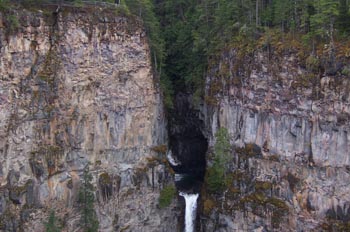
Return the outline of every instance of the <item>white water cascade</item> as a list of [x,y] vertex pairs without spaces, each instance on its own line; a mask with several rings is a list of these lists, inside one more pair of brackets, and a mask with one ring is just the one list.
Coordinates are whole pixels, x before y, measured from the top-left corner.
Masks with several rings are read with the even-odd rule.
[[199,194],[189,194],[181,192],[180,191],[179,195],[184,197],[185,199],[186,208],[185,211],[185,232],[193,232],[194,230],[195,221],[196,215],[197,201]]
[[174,157],[173,158],[172,152],[170,149],[167,154],[167,158],[170,164],[174,166],[178,166],[182,164]]

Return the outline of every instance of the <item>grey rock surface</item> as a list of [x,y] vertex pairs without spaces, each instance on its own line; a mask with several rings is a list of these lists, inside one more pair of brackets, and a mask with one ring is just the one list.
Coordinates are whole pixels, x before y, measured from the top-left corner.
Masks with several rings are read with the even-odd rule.
[[[44,225],[50,210],[54,209],[65,231],[79,231],[80,214],[76,206],[77,196],[83,168],[89,165],[96,191],[96,199],[95,207],[100,223],[100,231],[176,231],[176,212],[174,204],[166,209],[158,209],[158,199],[160,190],[171,178],[167,164],[163,162],[165,155],[156,153],[150,148],[167,143],[166,120],[164,114],[160,91],[152,70],[147,39],[141,24],[137,19],[120,16],[97,7],[92,9],[63,9],[56,15],[49,9],[31,12],[20,9],[13,12],[19,20],[19,28],[10,32],[6,29],[6,15],[1,15],[0,38],[0,202],[1,230],[12,231],[21,229],[25,231],[44,231]],[[107,20],[98,20],[102,16]]]
[[[211,146],[215,143],[214,135],[220,126],[227,128],[231,136],[231,143],[236,149],[232,151],[233,161],[232,172],[241,173],[245,177],[233,181],[232,185],[239,193],[230,198],[224,199],[227,209],[216,207],[209,217],[202,217],[202,231],[322,231],[322,225],[329,223],[328,219],[346,222],[349,218],[350,190],[350,174],[349,170],[350,160],[350,99],[349,95],[350,79],[343,76],[328,76],[324,74],[314,77],[317,82],[306,78],[310,73],[298,64],[293,54],[284,57],[277,61],[271,61],[264,52],[256,52],[250,63],[243,67],[234,75],[233,67],[238,60],[234,49],[223,56],[215,72],[220,72],[220,67],[226,65],[230,70],[221,85],[223,89],[211,96],[211,85],[218,82],[216,76],[209,73],[207,80],[207,97],[215,98],[218,104],[214,105],[207,104],[202,107],[202,116],[206,123]],[[262,156],[247,156],[251,144],[258,145],[262,151]],[[273,213],[278,211],[277,202],[270,198],[276,198],[284,202],[288,209],[281,202],[279,206],[286,212],[278,217]],[[270,187],[263,191],[257,190],[255,185],[260,181]],[[243,152],[237,152],[237,148],[243,148]]]

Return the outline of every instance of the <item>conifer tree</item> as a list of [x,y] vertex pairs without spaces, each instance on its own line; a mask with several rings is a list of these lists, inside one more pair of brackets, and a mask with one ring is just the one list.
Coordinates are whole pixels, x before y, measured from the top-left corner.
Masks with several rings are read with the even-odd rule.
[[98,230],[99,224],[96,213],[94,209],[95,194],[94,193],[94,187],[92,183],[92,176],[90,172],[89,173],[89,168],[87,164],[83,172],[83,177],[80,189],[79,190],[79,198],[78,200],[81,211],[81,221],[83,229],[84,232],[97,232]]
[[45,231],[48,232],[60,232],[61,230],[57,224],[57,220],[55,215],[55,211],[53,210],[51,210],[48,220],[49,221],[45,223]]
[[226,175],[229,168],[230,162],[231,160],[229,134],[226,128],[220,128],[217,132],[215,136],[216,138],[216,142],[214,146],[214,154],[213,165],[208,170],[206,181],[207,182],[209,191],[214,192],[218,192],[222,191],[226,184]]
[[349,33],[350,31],[350,17],[349,2],[348,4],[347,0],[340,0],[339,5],[339,16],[337,19],[337,25],[342,33]]

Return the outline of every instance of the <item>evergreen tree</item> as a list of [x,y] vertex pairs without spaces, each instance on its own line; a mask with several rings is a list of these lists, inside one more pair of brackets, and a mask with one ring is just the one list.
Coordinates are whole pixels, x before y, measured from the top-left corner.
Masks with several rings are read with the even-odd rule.
[[57,225],[57,221],[55,215],[55,211],[53,210],[51,210],[48,220],[49,221],[45,223],[45,231],[48,232],[59,232],[62,230]]
[[322,38],[328,38],[331,40],[333,40],[334,29],[334,25],[336,17],[339,14],[338,9],[338,1],[336,0],[314,0],[314,7],[316,11],[316,14],[312,15],[311,18],[311,32],[312,32],[314,36],[318,36]]
[[123,5],[124,1],[128,12],[142,19],[144,26],[146,30],[148,40],[150,47],[154,74],[156,74],[160,79],[160,84],[164,94],[165,104],[168,108],[172,108],[172,102],[173,88],[171,83],[167,74],[163,71],[166,58],[165,45],[164,37],[160,29],[160,22],[157,17],[156,12],[160,13],[159,9],[154,8],[158,1],[146,0],[125,0],[120,3]]
[[227,165],[229,164],[230,158],[230,139],[229,134],[226,128],[220,128],[215,135],[216,139],[216,142],[214,146],[215,160],[215,161],[226,169],[228,168]]
[[339,7],[339,16],[337,19],[336,23],[342,33],[346,33],[345,34],[350,32],[350,16],[349,5],[347,0],[340,0]]
[[226,128],[220,128],[217,132],[215,136],[216,138],[216,142],[214,146],[214,153],[213,166],[208,169],[206,181],[208,185],[208,190],[212,192],[221,192],[226,186],[226,176],[231,161],[230,146],[230,140],[228,132]]
[[161,72],[162,63],[164,60],[164,41],[160,33],[159,21],[156,16],[155,13],[154,5],[152,0],[126,0],[125,2],[130,12],[135,15],[142,19],[148,36],[152,54],[152,59],[155,70],[159,73]]
[[280,1],[275,1],[273,6],[274,8],[274,12],[275,12],[273,20],[274,25],[280,27],[282,32],[287,31],[285,30],[291,26],[290,22],[291,24],[292,12],[292,4],[293,2],[289,0],[278,0]]
[[267,28],[280,29],[274,30],[276,35],[291,32],[293,33],[293,38],[298,39],[294,35],[301,34],[308,45],[312,45],[312,50],[316,53],[316,47],[320,42],[329,44],[329,62],[334,64],[335,54],[335,41],[338,30],[344,34],[350,31],[349,0],[343,0],[227,0],[203,0],[199,1],[191,0],[186,1],[162,0],[154,0],[157,14],[160,18],[161,34],[165,41],[164,67],[168,82],[168,86],[173,85],[175,90],[188,91],[200,96],[203,89],[205,76],[209,65],[212,60],[226,49],[233,46],[239,38],[246,40],[254,41],[262,35]]
[[84,169],[83,173],[83,177],[80,189],[79,190],[79,197],[78,201],[80,206],[81,212],[81,221],[83,228],[84,232],[94,232],[98,231],[99,224],[96,213],[94,209],[94,203],[95,199],[94,188],[92,182],[92,176],[87,165]]

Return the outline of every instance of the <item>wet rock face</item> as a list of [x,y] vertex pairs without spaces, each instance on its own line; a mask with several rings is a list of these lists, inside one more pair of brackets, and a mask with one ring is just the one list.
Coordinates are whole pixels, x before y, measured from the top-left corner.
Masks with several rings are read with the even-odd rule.
[[[159,90],[152,74],[148,48],[144,31],[137,20],[116,16],[111,12],[95,9],[63,9],[57,14],[52,14],[50,9],[36,13],[20,10],[13,12],[20,20],[18,29],[10,33],[0,26],[1,53],[0,72],[0,145],[1,221],[12,220],[1,224],[4,230],[21,227],[30,228],[34,231],[41,231],[50,208],[56,208],[58,217],[65,215],[64,227],[69,231],[75,230],[79,224],[79,214],[74,209],[83,168],[89,164],[96,190],[97,203],[96,209],[100,222],[100,231],[115,231],[117,227],[126,231],[154,231],[171,228],[166,224],[174,215],[166,210],[159,211],[157,207],[159,191],[170,177],[164,163],[159,162],[148,165],[148,158],[163,158],[150,148],[165,144],[167,139],[163,109]],[[4,19],[7,15],[0,15]]]
[[[234,162],[232,167],[233,177],[232,187],[234,188],[233,195],[226,198],[226,210],[214,210],[210,220],[204,222],[203,228],[223,228],[219,231],[249,230],[278,230],[288,228],[292,231],[319,230],[326,227],[330,219],[335,220],[340,223],[347,221],[350,198],[350,174],[349,170],[350,160],[350,131],[349,122],[350,116],[349,79],[342,76],[328,76],[324,74],[313,76],[297,63],[293,55],[280,58],[279,63],[272,61],[263,53],[257,53],[248,65],[249,72],[239,71],[238,77],[228,77],[222,85],[222,91],[215,96],[210,95],[210,85],[218,81],[209,74],[207,90],[208,97],[215,97],[218,103],[216,106],[206,105],[203,109],[211,145],[214,144],[214,135],[219,127],[226,127],[231,135],[231,143],[234,148],[232,154]],[[223,56],[221,65],[232,68],[237,60],[236,54],[233,50]],[[287,213],[280,215],[280,220],[276,220],[274,213],[281,205],[270,198],[282,200],[288,207]],[[250,156],[249,151],[244,149],[250,144],[254,144],[262,149],[262,156]],[[246,187],[253,186],[262,181],[271,187],[267,190]]]

